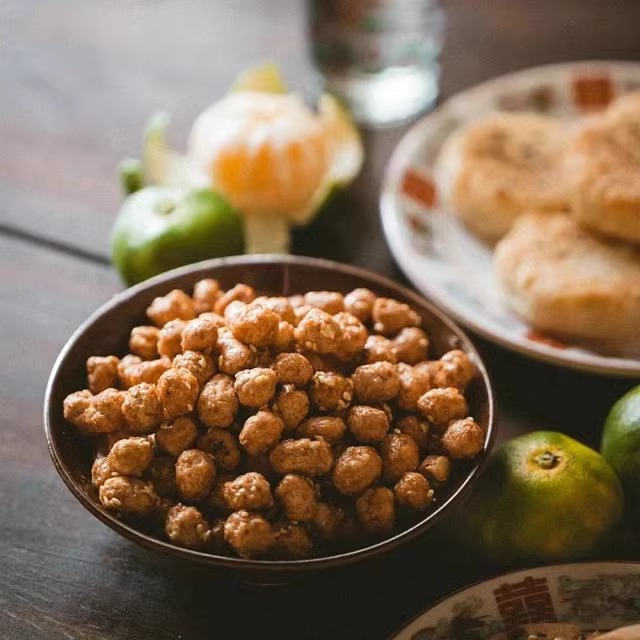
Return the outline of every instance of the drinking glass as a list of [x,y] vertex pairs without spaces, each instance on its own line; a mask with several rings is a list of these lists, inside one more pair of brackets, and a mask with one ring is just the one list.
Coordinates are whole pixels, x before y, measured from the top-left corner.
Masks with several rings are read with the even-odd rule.
[[312,58],[327,90],[343,98],[350,107],[357,121],[365,125],[380,126],[395,124],[408,119],[432,106],[438,94],[439,60],[443,42],[444,16],[437,0],[307,0],[309,32]]

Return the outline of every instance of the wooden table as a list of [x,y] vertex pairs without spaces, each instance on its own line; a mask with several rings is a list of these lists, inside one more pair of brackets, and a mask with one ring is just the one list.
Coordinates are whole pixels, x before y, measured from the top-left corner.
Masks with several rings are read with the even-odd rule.
[[[43,389],[56,354],[79,322],[122,287],[108,260],[108,234],[121,198],[114,170],[119,158],[139,152],[140,132],[149,113],[162,107],[174,114],[173,139],[179,145],[196,113],[224,90],[239,68],[267,57],[280,60],[296,86],[312,89],[305,49],[304,16],[297,0],[131,0],[127,2],[17,0],[0,3],[0,385],[0,635],[2,639],[186,639],[212,637],[383,638],[435,598],[467,582],[470,576],[433,559],[424,549],[404,560],[394,557],[381,567],[359,567],[338,581],[328,576],[294,588],[264,589],[168,563],[120,538],[84,511],[54,472],[45,446],[41,416]],[[452,0],[444,3],[448,13],[448,39],[443,58],[443,97],[494,75],[535,64],[585,58],[640,59],[640,5],[634,0],[518,0]],[[562,429],[595,445],[608,406],[633,383],[576,374],[529,362],[477,340],[496,382],[500,411],[500,439],[540,427]],[[328,257],[374,269],[402,281],[382,238],[377,208],[380,179],[390,153],[404,129],[366,134],[367,164],[355,187],[340,199],[331,215],[295,236],[294,252]]]

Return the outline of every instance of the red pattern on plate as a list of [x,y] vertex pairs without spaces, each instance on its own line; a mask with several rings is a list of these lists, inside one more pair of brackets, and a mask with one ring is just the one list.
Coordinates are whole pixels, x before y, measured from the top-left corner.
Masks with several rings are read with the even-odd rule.
[[424,234],[429,232],[429,227],[424,219],[417,216],[408,216],[408,221],[411,228],[416,232],[420,234]]
[[518,582],[505,583],[493,591],[500,615],[504,623],[506,632],[510,633],[515,631],[525,624],[538,622],[542,623],[555,622],[557,619],[546,578],[536,578],[529,576]]
[[587,112],[602,110],[612,102],[615,93],[613,83],[609,75],[603,74],[598,76],[594,75],[575,76],[572,83],[572,97],[575,105],[580,111]]
[[437,191],[434,182],[430,177],[412,169],[408,169],[403,177],[401,188],[403,193],[414,200],[428,208],[432,208],[435,204],[437,199]]
[[529,330],[526,335],[527,339],[544,344],[559,349],[565,349],[569,346],[565,344],[554,338],[539,333],[534,330]]
[[558,104],[558,97],[553,87],[549,85],[543,85],[538,87],[534,87],[531,91],[501,95],[497,98],[501,109],[512,111],[533,111],[537,113],[546,113]]

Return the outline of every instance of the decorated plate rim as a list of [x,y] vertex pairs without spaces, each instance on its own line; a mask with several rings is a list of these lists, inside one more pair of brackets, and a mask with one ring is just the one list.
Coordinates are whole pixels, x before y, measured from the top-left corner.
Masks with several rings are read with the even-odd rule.
[[558,564],[548,564],[530,568],[519,569],[514,571],[507,571],[497,574],[485,579],[481,579],[458,589],[440,598],[433,603],[416,614],[409,620],[389,635],[386,640],[399,640],[400,636],[424,616],[450,601],[465,595],[466,593],[497,581],[512,581],[525,574],[534,576],[541,573],[558,573],[578,567],[585,569],[589,568],[595,572],[618,569],[622,571],[625,567],[636,569],[640,574],[640,562],[631,560],[617,560],[615,561],[573,562]]
[[395,260],[414,286],[460,323],[486,339],[516,353],[550,364],[581,371],[631,378],[640,376],[640,360],[599,354],[593,351],[566,351],[526,337],[512,334],[500,335],[490,324],[477,321],[472,317],[458,311],[448,300],[448,296],[439,285],[431,285],[420,277],[417,263],[410,257],[417,252],[402,239],[402,204],[397,201],[400,183],[414,153],[431,130],[439,126],[438,121],[452,112],[458,111],[461,102],[467,102],[477,95],[495,93],[517,81],[524,85],[531,84],[538,76],[584,69],[621,70],[637,73],[640,80],[640,62],[628,61],[585,60],[584,61],[557,63],[528,68],[508,73],[485,81],[455,94],[436,109],[419,120],[405,133],[391,156],[384,176],[380,200],[380,213],[384,233]]

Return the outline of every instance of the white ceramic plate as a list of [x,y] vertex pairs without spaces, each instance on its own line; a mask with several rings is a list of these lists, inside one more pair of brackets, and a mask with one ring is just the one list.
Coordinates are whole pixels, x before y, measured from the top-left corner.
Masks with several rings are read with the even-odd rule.
[[608,631],[640,622],[640,563],[621,563],[590,563],[549,566],[505,575],[470,587],[445,599],[421,614],[395,635],[391,640],[489,640],[499,633],[511,631],[526,623],[561,622],[579,625],[587,631]]
[[580,62],[534,68],[500,77],[458,94],[416,124],[405,136],[394,153],[385,177],[381,201],[381,212],[384,231],[391,250],[400,267],[417,288],[458,320],[479,334],[508,348],[534,358],[568,367],[613,375],[640,377],[640,359],[607,356],[576,345],[567,344],[537,333],[508,309],[502,300],[492,267],[492,250],[465,229],[455,216],[438,209],[436,187],[431,176],[436,158],[445,139],[460,125],[489,113],[501,110],[531,111],[569,118],[603,109],[616,96],[640,88],[640,63],[622,62]]

